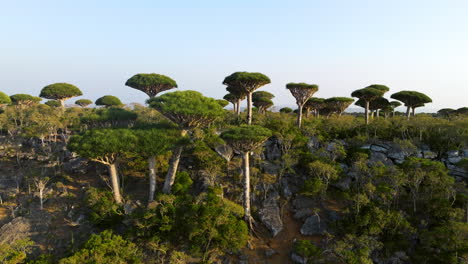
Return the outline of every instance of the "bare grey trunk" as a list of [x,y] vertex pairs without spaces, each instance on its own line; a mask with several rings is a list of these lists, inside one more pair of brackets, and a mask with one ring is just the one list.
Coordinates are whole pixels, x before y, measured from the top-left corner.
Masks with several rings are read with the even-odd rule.
[[241,99],[238,99],[236,107],[236,111],[237,115],[240,115],[241,101]]
[[122,198],[120,193],[119,178],[118,180],[117,168],[115,163],[111,164],[109,164],[108,167],[111,180],[111,184],[113,191],[114,198],[117,203],[120,204],[122,203]]
[[62,98],[62,100],[59,100],[59,101],[61,105],[62,110],[65,110],[65,102]]
[[412,110],[412,115],[414,118],[415,114],[415,107],[413,107]]
[[169,168],[166,176],[164,185],[162,189],[163,193],[169,194],[171,192],[171,188],[174,183],[178,167],[178,166],[183,148],[180,146],[175,149],[173,154],[171,158]]
[[247,153],[243,153],[244,181],[244,201],[245,221],[248,223],[249,227],[252,227],[252,222],[250,210],[250,173],[249,156],[249,152],[245,152]]
[[369,123],[369,108],[370,102],[368,101],[366,101],[365,114],[366,125],[370,124]]
[[252,92],[249,92],[247,98],[248,115],[248,120],[247,120],[248,125],[251,125],[252,121]]
[[39,188],[39,193],[40,205],[40,209],[43,210],[43,190],[44,190],[43,188]]
[[407,107],[406,115],[408,120],[410,119],[410,106]]
[[380,109],[377,109],[376,112],[376,118],[379,118],[380,113]]
[[297,124],[298,128],[301,128],[302,119],[302,115],[303,107],[302,105],[298,105],[298,111]]
[[152,202],[154,199],[154,197],[156,189],[156,156],[152,156],[148,158],[149,170],[149,183],[150,181],[149,196],[148,203]]

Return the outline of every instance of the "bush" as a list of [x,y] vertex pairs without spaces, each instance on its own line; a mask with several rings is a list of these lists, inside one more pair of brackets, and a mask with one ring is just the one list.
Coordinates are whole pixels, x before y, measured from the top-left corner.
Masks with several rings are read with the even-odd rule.
[[111,227],[121,222],[124,216],[124,212],[122,206],[115,203],[115,201],[112,192],[110,191],[101,190],[96,188],[90,188],[86,194],[85,201],[88,207],[91,211],[90,216],[91,221],[98,226],[106,228]]
[[143,263],[142,259],[142,255],[138,247],[133,243],[124,239],[119,235],[114,234],[111,230],[107,230],[97,235],[95,234],[91,235],[90,239],[84,244],[83,248],[71,256],[63,259],[59,261],[59,264],[108,264],[106,263],[125,264],[129,263],[134,264]]

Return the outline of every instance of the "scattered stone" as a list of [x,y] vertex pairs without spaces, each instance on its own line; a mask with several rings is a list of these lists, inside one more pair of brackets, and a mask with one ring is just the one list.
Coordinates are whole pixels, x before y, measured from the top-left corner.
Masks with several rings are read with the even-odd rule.
[[308,208],[314,207],[315,203],[313,199],[303,196],[298,196],[297,198],[293,200],[293,205],[295,209],[299,209]]
[[294,219],[303,219],[313,215],[315,213],[309,208],[301,208],[303,209],[296,210],[294,215]]
[[265,255],[268,259],[269,258],[274,255],[278,253],[274,250],[270,248],[269,248],[265,250]]
[[387,153],[388,151],[391,147],[385,144],[371,144],[369,149],[374,152],[378,152]]
[[300,264],[307,264],[307,260],[308,259],[304,258],[298,254],[293,252],[291,255],[291,260],[292,258],[293,263]]
[[276,137],[272,137],[266,141],[265,144],[265,158],[270,161],[280,159],[282,156],[281,145],[279,139]]
[[327,226],[325,222],[320,220],[322,220],[318,215],[315,215],[308,217],[305,222],[302,226],[300,230],[301,234],[304,235],[324,235],[326,232]]

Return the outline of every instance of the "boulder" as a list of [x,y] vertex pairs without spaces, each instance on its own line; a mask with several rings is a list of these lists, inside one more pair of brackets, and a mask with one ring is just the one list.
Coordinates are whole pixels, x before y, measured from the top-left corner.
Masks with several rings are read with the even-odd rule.
[[302,226],[299,232],[303,235],[324,235],[327,231],[327,226],[325,222],[317,215],[313,215],[313,216],[308,217]]
[[271,137],[270,139],[265,142],[265,150],[264,155],[265,153],[265,158],[270,161],[280,159],[282,156],[281,145],[279,139],[276,137]]
[[262,222],[270,231],[274,238],[283,228],[283,223],[281,218],[280,211],[277,200],[278,200],[279,196],[277,193],[270,195],[265,201],[264,199],[263,205],[259,212],[260,218]]
[[308,208],[304,208],[296,210],[294,215],[294,219],[303,219],[313,215],[314,213],[312,209]]
[[32,225],[29,219],[22,217],[19,217],[15,218],[10,222],[4,225],[0,228],[0,244],[7,243],[11,243],[19,239],[24,239],[29,237],[31,232],[32,232]]
[[306,208],[310,208],[314,207],[315,203],[316,202],[312,199],[304,196],[298,196],[297,198],[293,200],[293,207],[297,210]]
[[308,262],[309,261],[305,258],[294,252],[291,254],[291,258],[293,262],[293,263],[300,264],[307,264]]
[[381,143],[383,144],[371,144],[369,148],[372,152],[376,152],[387,153],[391,147],[391,146]]
[[86,159],[79,157],[71,159],[67,162],[63,163],[63,167],[66,172],[71,173],[79,173],[84,174],[87,172],[88,164],[89,161]]
[[378,164],[379,163],[381,163],[387,166],[392,166],[393,164],[392,160],[388,159],[386,155],[384,153],[380,152],[371,152],[368,163],[370,166],[374,166]]

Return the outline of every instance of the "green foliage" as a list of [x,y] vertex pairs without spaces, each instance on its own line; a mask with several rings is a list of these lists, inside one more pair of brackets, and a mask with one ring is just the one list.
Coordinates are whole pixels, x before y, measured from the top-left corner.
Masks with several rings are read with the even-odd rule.
[[54,100],[50,100],[44,103],[44,104],[49,106],[52,107],[61,107],[61,103],[58,101]]
[[9,96],[4,93],[0,91],[0,105],[3,104],[11,104],[12,101],[11,100]]
[[91,100],[87,99],[78,99],[80,100],[76,100],[75,103],[76,104],[82,107],[85,107],[93,103]]
[[173,88],[178,88],[177,84],[174,80],[167,76],[159,74],[153,73],[147,74],[141,73],[133,76],[126,81],[125,85],[138,90],[145,92],[148,96],[153,97],[159,93]]
[[190,176],[188,172],[182,171],[184,172],[177,172],[177,173],[174,184],[171,191],[173,193],[176,195],[186,194],[192,185],[193,181]]
[[0,244],[0,263],[5,264],[16,264],[23,263],[27,256],[31,251],[34,243],[28,239],[23,239],[21,240],[16,240],[11,243],[7,244]]
[[294,244],[294,251],[301,256],[308,259],[313,258],[319,258],[322,253],[322,250],[313,244],[311,241],[307,240],[297,240]]
[[113,195],[111,191],[96,189],[98,188],[91,188],[86,192],[85,201],[86,205],[90,210],[90,220],[99,227],[106,228],[112,227],[118,224],[122,221],[124,216],[124,212],[122,206],[116,203],[115,202]]
[[41,91],[40,95],[38,96],[48,99],[57,100],[61,100],[70,98],[78,96],[81,96],[82,94],[81,90],[77,87],[71,84],[65,83],[55,83],[44,87]]
[[137,120],[137,114],[133,112],[120,108],[110,107],[112,108],[96,109],[91,109],[91,111],[88,111],[83,114],[80,119],[81,123],[85,124],[90,127],[128,127],[132,124]]
[[41,101],[42,99],[39,97],[34,96],[26,94],[13,94],[15,95],[11,95],[10,98],[13,104],[18,105],[30,105],[35,104]]
[[374,88],[369,86],[369,87],[364,88],[354,91],[351,95],[352,97],[356,97],[365,101],[371,101],[376,99],[382,97],[385,92],[384,90]]
[[95,102],[96,105],[100,106],[104,106],[108,107],[113,106],[118,106],[123,105],[123,104],[119,98],[111,95],[105,95],[105,96],[98,98]]
[[345,109],[349,107],[354,101],[354,99],[346,97],[333,97],[326,99],[323,101],[325,105],[325,109],[326,108],[331,112],[335,112],[339,114],[340,114],[345,111]]
[[301,82],[303,83],[290,83],[286,84],[286,88],[289,89],[297,89],[312,90],[317,91],[319,89],[318,85],[314,84],[309,84],[305,83]]
[[97,235],[95,234],[91,235],[90,239],[84,244],[83,248],[69,257],[59,261],[60,264],[105,264],[109,263],[124,264],[134,264],[143,263],[142,256],[139,248],[133,243],[124,239],[120,235],[114,234],[111,230],[106,230]]
[[211,123],[217,119],[222,117],[225,113],[223,109],[215,99],[203,96],[200,92],[187,90],[189,91],[179,91],[165,94],[148,100],[148,104],[160,112],[170,120],[177,124],[183,129],[195,128],[197,127],[206,125]]
[[219,99],[215,101],[219,102],[218,103],[222,108],[226,107],[229,103],[229,102],[228,100],[220,99]]
[[270,130],[260,126],[256,126],[240,125],[242,126],[232,128],[226,131],[221,134],[221,138],[224,140],[234,148],[241,152],[251,151],[260,146],[263,142],[269,138],[272,134]]
[[137,137],[136,149],[132,150],[145,157],[160,155],[171,150],[175,144],[178,144],[181,140],[180,136],[180,132],[174,129],[168,128],[151,128],[146,128],[136,129],[132,130],[133,134]]

